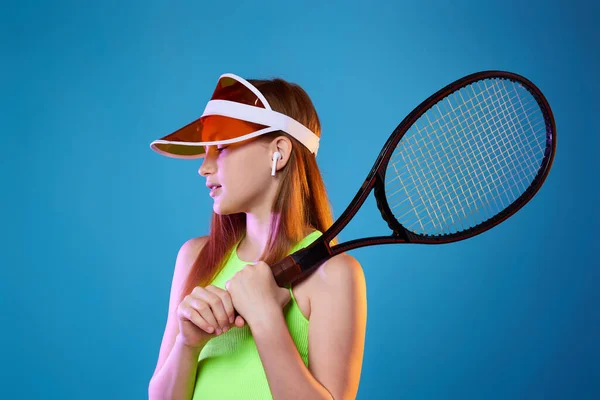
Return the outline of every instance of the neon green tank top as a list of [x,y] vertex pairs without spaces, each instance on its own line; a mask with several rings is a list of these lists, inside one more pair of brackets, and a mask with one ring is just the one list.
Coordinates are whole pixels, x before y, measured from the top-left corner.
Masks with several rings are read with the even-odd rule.
[[[220,399],[238,399],[245,400],[272,399],[271,393],[263,366],[255,343],[247,323],[243,328],[233,327],[227,332],[210,340],[201,351],[199,358],[193,400]],[[308,328],[309,322],[302,313],[290,287],[291,299],[283,310],[286,322],[292,338],[304,363],[308,368]],[[211,284],[225,290],[225,283],[248,263],[238,259],[236,244],[223,268],[213,280]],[[314,231],[295,245],[289,254],[309,245],[323,233]]]

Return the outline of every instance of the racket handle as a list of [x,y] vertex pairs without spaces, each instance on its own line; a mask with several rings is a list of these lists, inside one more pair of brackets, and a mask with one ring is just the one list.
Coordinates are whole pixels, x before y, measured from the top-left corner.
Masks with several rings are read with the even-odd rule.
[[275,280],[280,287],[289,287],[296,280],[302,276],[302,270],[300,266],[294,259],[292,256],[288,256],[280,261],[270,266],[274,276]]

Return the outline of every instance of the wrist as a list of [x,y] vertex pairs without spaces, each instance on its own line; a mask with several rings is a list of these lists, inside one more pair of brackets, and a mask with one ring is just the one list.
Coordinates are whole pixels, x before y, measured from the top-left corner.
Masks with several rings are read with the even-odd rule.
[[284,320],[283,310],[278,308],[277,306],[273,305],[265,308],[263,312],[258,315],[250,320],[247,320],[248,325],[254,336],[255,334],[261,334],[265,331],[271,330],[276,323],[281,320]]
[[188,351],[194,353],[200,353],[207,342],[203,342],[197,345],[191,345],[187,343],[186,344],[185,338],[180,334],[182,333],[178,333],[176,337],[176,341],[175,341],[180,347],[186,351]]

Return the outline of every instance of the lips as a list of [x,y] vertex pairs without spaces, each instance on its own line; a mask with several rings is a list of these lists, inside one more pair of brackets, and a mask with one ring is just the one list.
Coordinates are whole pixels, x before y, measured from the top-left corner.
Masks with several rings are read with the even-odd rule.
[[220,192],[221,187],[222,186],[217,184],[211,183],[207,183],[206,187],[207,186],[210,190],[209,196],[214,197]]

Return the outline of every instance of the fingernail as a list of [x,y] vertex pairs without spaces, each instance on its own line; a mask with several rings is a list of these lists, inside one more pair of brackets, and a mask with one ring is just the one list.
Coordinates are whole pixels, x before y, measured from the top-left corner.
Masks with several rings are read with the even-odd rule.
[[222,332],[220,328],[218,328],[216,332],[218,336],[219,335],[222,333]]
[[228,328],[227,326],[223,328],[223,333],[227,332],[229,330],[229,326]]
[[235,319],[233,318],[235,317],[231,317],[229,320],[230,323],[233,324]]

